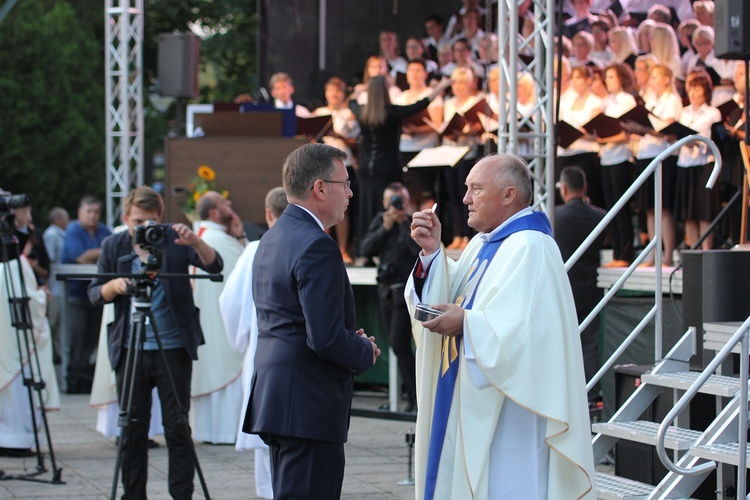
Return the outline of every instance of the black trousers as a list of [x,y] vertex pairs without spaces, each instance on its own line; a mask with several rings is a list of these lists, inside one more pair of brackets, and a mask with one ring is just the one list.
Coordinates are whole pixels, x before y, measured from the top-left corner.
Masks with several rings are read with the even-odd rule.
[[69,351],[69,358],[66,376],[69,393],[90,393],[91,381],[94,365],[90,363],[90,359],[98,344],[103,308],[99,306],[95,306],[86,298],[70,297],[68,301],[69,311],[67,318],[69,335],[68,347]]
[[[168,471],[169,493],[174,499],[191,499],[194,490],[193,479],[195,470],[191,454],[191,437],[190,432],[183,422],[187,421],[189,409],[192,361],[184,348],[164,350],[176,387],[177,395],[171,388],[164,363],[159,351],[142,351],[140,366],[136,374],[133,396],[133,419],[130,423],[130,433],[124,433],[121,459],[123,487],[125,491],[124,497],[129,500],[146,499],[146,486],[148,474],[148,433],[152,400],[152,388],[157,387],[162,409],[163,421],[169,461]],[[116,371],[118,395],[121,395],[124,382],[126,361],[128,350],[124,349]],[[180,402],[183,406],[184,414],[180,413]]]
[[407,306],[404,297],[405,284],[390,285],[386,284],[378,284],[378,290],[381,313],[388,332],[388,340],[390,345],[397,357],[399,369],[406,389],[407,398],[411,401],[416,401],[416,389],[415,358],[412,348],[412,341],[411,322]]
[[341,495],[345,464],[344,449],[343,443],[334,443],[276,435],[262,434],[261,438],[269,446],[272,474],[274,500],[338,500]]
[[[615,165],[602,166],[601,170],[605,204],[604,208],[609,211],[614,205],[630,187],[632,183],[632,176],[633,164],[629,162],[625,162]],[[633,230],[630,207],[628,202],[614,218],[609,226],[613,252],[613,259],[631,262],[633,258]]]

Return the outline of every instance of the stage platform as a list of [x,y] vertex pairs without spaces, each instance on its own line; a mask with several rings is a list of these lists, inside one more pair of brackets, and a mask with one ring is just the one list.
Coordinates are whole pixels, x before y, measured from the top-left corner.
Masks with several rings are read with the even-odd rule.
[[[656,269],[652,267],[645,268],[637,268],[624,284],[621,290],[637,292],[654,292],[656,284]],[[682,295],[682,268],[668,267],[662,267],[661,271],[662,275],[662,292],[665,294],[673,293],[677,295]],[[607,290],[613,287],[616,282],[624,275],[627,268],[605,268],[599,267],[598,273],[597,283],[599,287]],[[672,281],[670,285],[670,277],[673,273]]]

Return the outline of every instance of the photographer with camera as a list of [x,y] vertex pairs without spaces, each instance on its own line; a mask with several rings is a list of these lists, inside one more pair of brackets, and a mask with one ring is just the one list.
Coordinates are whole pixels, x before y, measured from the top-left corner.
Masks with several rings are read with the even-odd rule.
[[[168,366],[164,364],[151,324],[146,325],[145,338],[139,358],[132,402],[133,419],[129,422],[130,430],[121,437],[124,498],[146,498],[146,484],[148,472],[148,431],[150,416],[152,387],[157,387],[161,404],[169,457],[169,493],[174,498],[190,498],[193,492],[194,463],[191,456],[192,440],[186,423],[189,406],[192,361],[197,359],[197,347],[203,343],[203,336],[189,278],[159,278],[158,274],[187,274],[191,264],[213,274],[220,272],[224,266],[220,255],[183,224],[161,225],[164,205],[161,196],[150,187],[142,186],[130,192],[124,201],[124,220],[129,230],[109,237],[103,243],[98,263],[98,273],[143,274],[144,278],[96,278],[88,288],[89,298],[94,305],[115,302],[115,321],[109,327],[109,356],[116,373],[118,392],[121,398],[126,375],[125,370],[130,332],[133,288],[137,294],[145,284],[152,287],[151,308],[155,325],[162,343]],[[175,394],[170,385],[167,368],[171,373],[177,389]]]
[[388,338],[390,346],[397,357],[399,369],[402,377],[408,403],[405,408],[406,412],[416,411],[416,390],[415,359],[412,349],[411,321],[404,297],[405,285],[419,253],[420,249],[410,236],[410,199],[407,189],[400,183],[395,182],[388,185],[383,194],[383,203],[384,211],[377,214],[372,220],[362,241],[361,248],[363,256],[379,258],[377,276],[381,313],[388,332]]

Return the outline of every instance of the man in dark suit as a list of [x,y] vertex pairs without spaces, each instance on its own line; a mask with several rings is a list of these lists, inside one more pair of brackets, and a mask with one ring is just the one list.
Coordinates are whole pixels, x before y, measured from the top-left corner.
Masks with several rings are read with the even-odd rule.
[[[554,237],[560,249],[563,261],[567,261],[605,216],[605,211],[588,203],[586,196],[587,187],[585,173],[579,167],[571,166],[562,170],[559,183],[559,188],[564,204],[555,207]],[[602,292],[597,286],[597,269],[600,263],[600,251],[603,239],[603,232],[568,272],[570,282],[574,297],[579,325],[588,316],[602,297]],[[581,339],[586,380],[590,380],[599,369],[598,339],[600,322],[598,316],[581,332]],[[589,394],[589,402],[595,400],[598,395],[598,387],[594,387]]]
[[[198,347],[204,340],[189,278],[157,278],[150,294],[152,318],[164,348],[163,359],[151,323],[146,325],[131,403],[133,413],[128,432],[123,435],[122,458],[124,498],[146,498],[146,485],[148,473],[148,435],[153,387],[158,389],[169,456],[169,492],[172,498],[190,499],[193,492],[194,465],[190,430],[186,425],[190,401],[192,361],[196,360]],[[133,243],[134,228],[150,221],[161,223],[164,201],[157,192],[145,185],[131,191],[124,201],[124,221],[129,229],[104,239],[97,265],[97,273],[139,274],[151,256],[148,250]],[[111,365],[115,370],[118,394],[122,395],[123,384],[129,384],[125,367],[130,348],[132,299],[130,293],[131,278],[96,278],[88,288],[89,299],[94,305],[115,304],[115,320],[108,327],[108,342]],[[188,274],[190,264],[211,273],[221,272],[223,265],[220,255],[182,223],[166,227],[159,274]],[[164,358],[174,381],[176,392],[172,390],[165,366]],[[135,254],[133,259],[120,259]]]
[[356,330],[353,293],[338,246],[324,231],[342,220],[352,194],[342,151],[324,144],[306,144],[290,154],[283,167],[283,185],[289,204],[274,226],[261,238],[253,265],[252,288],[258,315],[258,341],[255,360],[255,371],[243,431],[259,435],[270,447],[273,489],[276,498],[336,499],[340,497],[344,468],[344,444],[347,439],[354,375],[364,372],[374,364],[380,352],[372,337],[366,337],[363,330]]

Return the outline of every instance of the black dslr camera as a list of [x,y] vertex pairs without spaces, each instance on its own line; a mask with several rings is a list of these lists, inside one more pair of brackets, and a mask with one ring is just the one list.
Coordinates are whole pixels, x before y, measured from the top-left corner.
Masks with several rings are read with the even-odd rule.
[[135,227],[133,231],[133,243],[139,245],[150,254],[149,258],[145,265],[145,270],[158,270],[161,266],[161,258],[162,254],[161,247],[164,243],[169,226],[165,224],[159,224],[151,219],[144,224]]
[[389,206],[393,206],[396,210],[403,210],[404,208],[404,203],[403,205],[404,200],[403,197],[397,195],[393,195],[390,199]]

